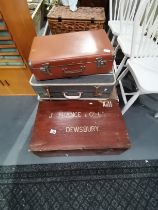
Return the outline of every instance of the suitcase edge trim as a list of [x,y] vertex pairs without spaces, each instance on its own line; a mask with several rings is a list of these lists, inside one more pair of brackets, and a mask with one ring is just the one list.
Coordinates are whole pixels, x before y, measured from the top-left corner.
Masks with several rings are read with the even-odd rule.
[[[33,73],[29,81],[30,85],[35,87],[39,87],[41,86],[45,87],[50,86],[94,86],[92,85],[98,86],[96,85],[101,86],[109,85],[110,86],[115,85],[116,81],[116,78],[114,73],[113,71],[114,82],[110,83],[95,83],[91,84],[93,83],[89,84],[88,83],[84,84],[76,83],[65,84],[67,85],[63,84],[34,84],[32,81],[33,78],[37,79],[36,78],[34,74]],[[98,74],[101,75],[108,75],[106,74]],[[39,82],[38,79],[37,82]],[[53,82],[53,79],[52,80]]]

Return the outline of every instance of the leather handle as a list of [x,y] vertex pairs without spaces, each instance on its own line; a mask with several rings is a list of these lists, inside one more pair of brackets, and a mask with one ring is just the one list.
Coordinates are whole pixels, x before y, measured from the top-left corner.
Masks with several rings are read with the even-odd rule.
[[85,70],[85,66],[80,66],[79,69],[71,70],[66,70],[69,68],[64,68],[64,73],[66,74],[70,74],[68,75],[72,74],[75,75],[73,74],[78,74],[83,72]]
[[67,93],[65,92],[63,92],[64,97],[67,99],[80,99],[82,94],[82,92],[78,92],[78,95],[74,96],[67,95]]

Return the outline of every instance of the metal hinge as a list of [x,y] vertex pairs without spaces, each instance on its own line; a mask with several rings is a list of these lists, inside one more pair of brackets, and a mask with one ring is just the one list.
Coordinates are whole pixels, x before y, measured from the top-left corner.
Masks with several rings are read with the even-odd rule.
[[97,68],[100,68],[105,66],[106,65],[106,61],[101,57],[100,58],[96,58],[96,64]]
[[40,66],[40,71],[44,73],[47,73],[51,75],[52,74],[49,70],[49,63],[44,63],[46,64],[42,64],[41,68]]

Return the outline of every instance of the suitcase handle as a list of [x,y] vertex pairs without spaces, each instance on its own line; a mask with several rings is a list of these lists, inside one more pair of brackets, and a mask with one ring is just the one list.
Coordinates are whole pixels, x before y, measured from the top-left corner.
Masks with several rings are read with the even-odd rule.
[[67,70],[67,68],[64,69],[64,73],[67,74],[75,74],[82,73],[85,69],[87,67],[83,66],[80,66],[80,69],[74,70]]
[[71,96],[66,94],[68,93],[64,92],[63,93],[64,97],[67,99],[80,99],[81,98],[82,92],[78,92],[78,95],[76,96]]

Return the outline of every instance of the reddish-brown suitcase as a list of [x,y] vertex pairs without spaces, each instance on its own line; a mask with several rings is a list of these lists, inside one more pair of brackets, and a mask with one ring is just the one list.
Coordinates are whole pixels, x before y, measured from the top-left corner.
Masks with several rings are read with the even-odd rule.
[[127,131],[119,106],[118,101],[113,99],[108,100],[94,101],[93,100],[85,101],[43,101],[39,103],[35,124],[33,129],[32,138],[29,146],[31,151],[45,154],[46,152],[61,153],[68,154],[81,152],[92,153],[102,152],[105,153],[119,153],[129,148],[130,144]]
[[101,29],[101,30],[86,31],[76,32],[61,34],[35,37],[32,46],[29,58],[29,64],[37,80],[45,80],[59,78],[80,76],[81,75],[104,74],[112,70],[113,60],[113,49],[105,31]]

